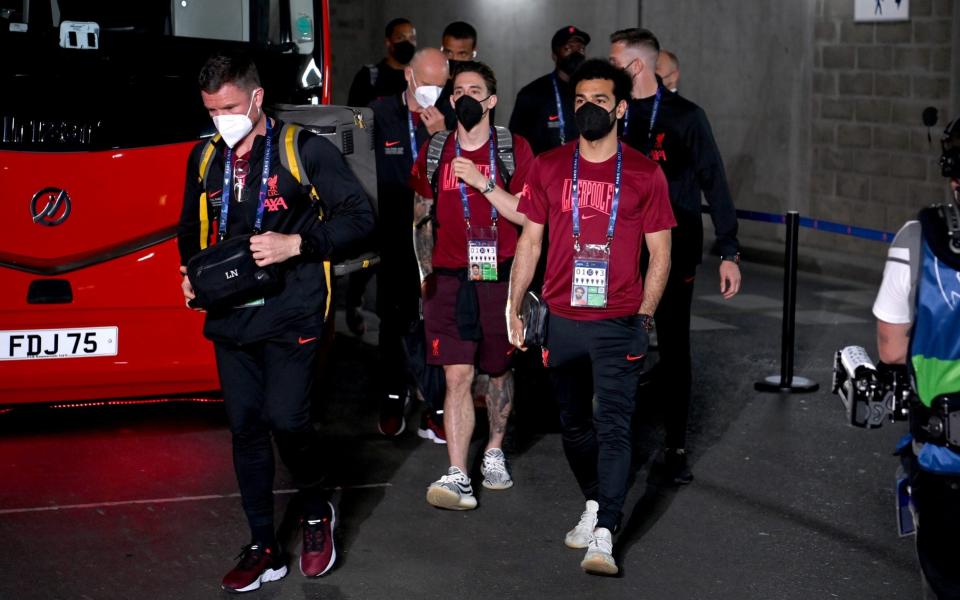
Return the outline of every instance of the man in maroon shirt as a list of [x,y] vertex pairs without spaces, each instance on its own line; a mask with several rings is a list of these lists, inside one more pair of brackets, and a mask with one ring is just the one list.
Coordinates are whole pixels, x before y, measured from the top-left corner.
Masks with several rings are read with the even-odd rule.
[[[507,279],[517,243],[521,214],[517,212],[518,196],[534,157],[525,139],[492,128],[490,112],[497,103],[495,75],[487,65],[469,60],[459,65],[451,98],[459,122],[455,131],[447,135],[435,169],[429,169],[431,141],[423,145],[412,173],[414,196],[414,241],[423,287],[423,314],[429,364],[443,365],[445,374],[444,422],[450,466],[446,474],[428,487],[427,501],[437,507],[455,510],[475,509],[477,502],[468,476],[467,457],[475,422],[471,385],[477,371],[491,375],[486,396],[490,433],[481,468],[484,488],[505,490],[513,485],[501,447],[513,399],[513,381],[510,369],[511,348],[502,314],[507,298]],[[512,140],[512,157],[502,154]]]
[[[631,461],[630,421],[635,407],[637,385],[648,343],[648,333],[669,272],[671,229],[675,224],[665,178],[656,163],[618,141],[616,123],[624,115],[632,86],[626,74],[605,61],[593,60],[583,63],[570,80],[575,92],[575,113],[580,139],[540,155],[531,169],[517,209],[526,216],[511,275],[507,318],[510,341],[523,350],[523,325],[517,312],[537,265],[545,226],[550,230],[543,295],[551,313],[543,353],[544,365],[549,368],[560,410],[564,451],[587,502],[578,525],[565,535],[566,546],[588,550],[580,566],[589,573],[613,575],[619,571],[612,554],[612,534],[620,524]],[[645,242],[651,256],[645,280],[639,270],[641,248]],[[583,381],[584,368],[591,368],[597,408],[592,410],[590,381]]]

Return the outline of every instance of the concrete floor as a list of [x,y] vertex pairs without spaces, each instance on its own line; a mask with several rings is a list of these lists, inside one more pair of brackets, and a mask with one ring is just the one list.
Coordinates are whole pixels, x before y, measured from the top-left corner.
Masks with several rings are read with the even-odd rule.
[[[517,398],[518,419],[508,450],[516,486],[498,493],[477,486],[480,508],[467,513],[438,511],[424,502],[425,487],[447,468],[445,449],[416,437],[417,412],[410,415],[407,434],[389,441],[376,435],[376,404],[370,397],[375,347],[349,334],[340,335],[326,382],[332,391],[317,409],[337,490],[339,560],[334,570],[322,579],[306,580],[298,573],[288,477],[280,470],[276,484],[278,521],[290,538],[292,574],[249,595],[253,598],[584,598],[711,599],[920,598],[920,587],[912,540],[896,537],[893,484],[896,461],[889,455],[904,428],[899,424],[868,432],[844,426],[841,402],[829,393],[832,358],[837,347],[856,343],[875,353],[870,288],[854,282],[800,274],[796,373],[820,382],[818,393],[793,396],[756,393],[753,382],[779,372],[781,273],[777,268],[745,264],[743,294],[728,303],[719,298],[715,261],[702,266],[694,303],[694,393],[689,442],[696,482],[682,489],[661,489],[647,482],[648,464],[640,469],[626,505],[626,524],[615,545],[623,576],[607,579],[584,575],[578,566],[583,553],[563,547],[563,533],[577,521],[583,503],[564,459],[551,403],[546,396]],[[185,599],[222,597],[218,582],[247,538],[230,459],[230,446],[221,405],[167,405],[108,409],[19,410],[0,416],[0,599],[111,598]],[[652,458],[662,439],[656,398],[642,404],[647,423],[639,432],[638,455]]]

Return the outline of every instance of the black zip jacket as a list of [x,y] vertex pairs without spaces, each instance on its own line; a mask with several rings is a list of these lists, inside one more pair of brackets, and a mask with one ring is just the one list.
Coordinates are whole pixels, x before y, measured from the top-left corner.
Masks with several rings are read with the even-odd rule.
[[[373,209],[368,197],[336,147],[325,139],[305,131],[300,134],[300,155],[306,175],[317,190],[319,201],[315,203],[310,198],[309,185],[302,185],[281,165],[279,135],[283,122],[274,121],[271,163],[262,230],[287,234],[300,233],[309,248],[309,253],[289,259],[279,265],[284,275],[284,289],[267,299],[262,306],[230,309],[207,313],[204,333],[210,340],[243,344],[291,334],[309,336],[319,335],[322,330],[328,293],[323,260],[337,261],[359,251],[374,229]],[[203,190],[198,171],[204,142],[199,142],[188,157],[184,201],[178,228],[178,243],[182,266],[200,250],[199,200]],[[242,202],[238,203],[232,188],[227,236],[252,232],[257,209],[266,138],[257,135],[249,157],[249,169]],[[222,194],[226,145],[221,141],[216,144],[207,179],[208,212],[211,222],[219,217],[219,205]]]
[[672,254],[672,268],[689,272],[701,262],[703,249],[701,206],[701,192],[708,203],[716,237],[715,250],[722,255],[733,255],[739,251],[736,211],[730,193],[721,156],[705,113],[699,106],[675,93],[662,88],[662,96],[652,133],[650,129],[650,118],[655,96],[631,101],[629,105],[628,126],[624,141],[659,163],[667,178],[671,202],[678,225],[673,231]]
[[[375,148],[377,168],[379,211],[378,225],[381,263],[378,274],[378,291],[382,300],[401,307],[405,313],[416,315],[417,301],[420,297],[419,278],[416,257],[413,249],[412,234],[414,192],[408,184],[414,163],[408,120],[408,108],[404,100],[404,92],[374,101],[371,105],[375,118]],[[420,152],[430,135],[421,121],[415,128],[416,151]]]
[[367,65],[363,66],[354,77],[348,93],[348,106],[357,107],[366,107],[373,101],[379,98],[385,97],[406,89],[407,84],[404,75],[404,70],[391,68],[385,58],[376,64],[377,74],[373,84],[371,86],[371,68]]
[[[521,89],[517,96],[509,124],[511,132],[523,136],[530,144],[535,156],[561,145],[560,132],[561,116],[557,109],[557,103],[553,85],[554,72],[533,81]],[[558,90],[563,114],[565,143],[577,139],[579,133],[575,122],[573,92],[568,83],[557,77]]]

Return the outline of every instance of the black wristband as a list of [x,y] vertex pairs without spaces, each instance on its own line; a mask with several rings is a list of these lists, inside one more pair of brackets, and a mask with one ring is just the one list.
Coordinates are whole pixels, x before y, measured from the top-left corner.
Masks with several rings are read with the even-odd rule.
[[653,330],[655,325],[654,317],[648,314],[639,313],[638,318],[638,323],[644,330],[649,332]]
[[315,250],[313,246],[309,240],[305,236],[301,235],[301,240],[299,250],[301,256],[305,257],[309,257],[313,254]]
[[721,261],[728,261],[733,262],[738,265],[740,264],[740,253],[738,252],[732,255],[721,255],[720,257]]

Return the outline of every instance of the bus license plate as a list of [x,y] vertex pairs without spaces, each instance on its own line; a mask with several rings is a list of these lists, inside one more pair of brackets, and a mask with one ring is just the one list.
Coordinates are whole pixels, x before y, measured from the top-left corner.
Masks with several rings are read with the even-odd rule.
[[84,328],[1,331],[0,332],[0,360],[19,360],[115,356],[118,352],[118,327],[92,327]]

